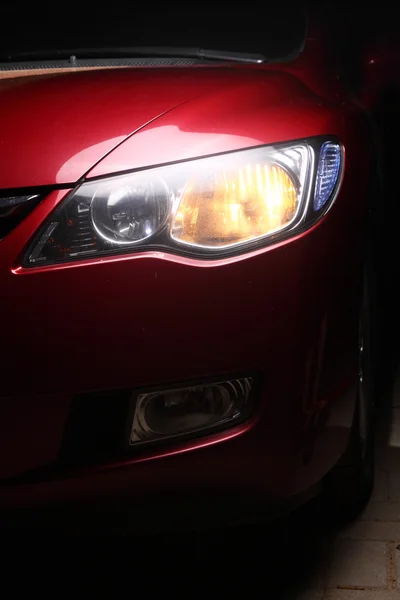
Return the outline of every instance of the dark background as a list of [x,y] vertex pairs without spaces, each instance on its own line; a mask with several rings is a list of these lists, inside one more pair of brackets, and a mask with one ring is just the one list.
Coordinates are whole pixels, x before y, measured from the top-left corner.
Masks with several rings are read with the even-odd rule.
[[25,5],[17,2],[3,4],[1,8],[2,21],[8,25],[2,28],[0,39],[0,58],[7,58],[8,53],[46,49],[117,47],[155,46],[197,46],[216,49],[256,52],[264,51],[271,58],[289,55],[301,44],[305,29],[305,8],[302,2],[294,3],[290,11],[283,4],[270,2],[257,8],[257,4],[248,10],[241,4],[180,4],[166,3],[160,4],[111,2],[92,6],[75,4],[35,3]]

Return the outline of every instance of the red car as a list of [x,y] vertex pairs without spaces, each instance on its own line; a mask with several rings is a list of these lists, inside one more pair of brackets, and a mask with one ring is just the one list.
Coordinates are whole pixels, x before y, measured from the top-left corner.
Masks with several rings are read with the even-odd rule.
[[374,280],[373,215],[379,188],[376,156],[369,119],[338,78],[324,46],[306,34],[301,5],[289,18],[281,8],[257,30],[257,20],[230,14],[229,29],[216,19],[188,29],[162,20],[163,29],[150,19],[140,32],[121,27],[106,49],[99,46],[97,36],[105,23],[111,32],[113,15],[91,15],[74,29],[57,30],[42,22],[48,35],[41,37],[24,12],[25,35],[6,34],[0,54],[0,281],[2,304],[2,330],[0,409],[0,506],[4,522],[33,510],[52,516],[75,510],[115,523],[126,511],[134,515],[134,531],[148,530],[147,507],[154,528],[212,520],[219,523],[266,514],[273,517],[322,491],[332,510],[342,517],[353,517],[369,498],[373,485],[373,322]]

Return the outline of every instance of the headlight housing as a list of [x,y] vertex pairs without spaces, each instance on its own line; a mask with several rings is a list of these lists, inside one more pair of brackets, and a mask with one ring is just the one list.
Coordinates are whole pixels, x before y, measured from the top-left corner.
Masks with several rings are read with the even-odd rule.
[[265,146],[128,173],[86,182],[78,186],[49,217],[26,254],[24,262],[25,266],[36,266],[110,254],[149,250],[160,250],[211,258],[247,252],[255,248],[293,235],[310,226],[328,210],[334,198],[343,168],[343,150],[339,142],[332,139],[315,138],[291,143]]

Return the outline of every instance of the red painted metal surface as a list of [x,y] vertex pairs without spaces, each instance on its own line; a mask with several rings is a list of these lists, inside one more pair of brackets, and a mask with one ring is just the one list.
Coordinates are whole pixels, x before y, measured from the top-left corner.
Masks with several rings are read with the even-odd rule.
[[[197,73],[198,83],[204,78],[207,92],[196,97],[144,127],[107,157],[88,173],[88,178],[102,176],[109,173],[154,165],[280,141],[285,141],[314,135],[337,128],[337,120],[341,118],[341,113],[310,92],[302,82],[290,74],[235,67],[231,69],[199,69]],[[153,82],[157,87],[157,79],[162,73],[153,75]]]
[[0,80],[0,114],[8,116],[0,120],[0,189],[70,183],[76,181],[99,160],[127,136],[153,119],[196,94],[196,88],[192,71],[178,74],[178,79],[181,74],[188,85],[168,86],[168,71],[164,70],[159,84],[164,91],[155,85],[153,71],[147,70],[123,71],[117,69],[110,70],[34,76]]
[[[349,100],[344,104],[311,67],[303,80],[294,75],[289,67],[276,68],[251,67],[138,70],[66,75],[18,84],[0,93],[1,102],[10,107],[10,116],[3,128],[1,187],[10,187],[75,181],[89,170],[89,177],[235,149],[317,135],[338,135],[346,149],[346,169],[339,195],[325,218],[316,227],[290,240],[245,255],[218,261],[200,261],[157,251],[75,262],[67,265],[25,269],[20,266],[22,251],[46,217],[68,191],[53,191],[0,245],[0,284],[2,291],[3,336],[0,417],[1,460],[0,476],[5,478],[52,464],[60,446],[65,421],[73,396],[78,392],[153,385],[256,370],[262,375],[262,387],[253,419],[233,430],[148,452],[141,461],[127,460],[120,470],[104,465],[61,481],[54,471],[52,481],[15,487],[11,483],[0,488],[0,506],[24,506],[48,501],[119,494],[145,496],[169,490],[234,488],[275,497],[290,497],[317,482],[337,460],[346,444],[355,398],[354,379],[357,367],[358,316],[361,278],[363,225],[370,159],[369,133],[359,108]],[[101,161],[97,162],[121,139],[140,129]],[[317,381],[317,396],[308,392]],[[14,426],[16,435],[6,435]],[[327,332],[321,345],[321,331]]]

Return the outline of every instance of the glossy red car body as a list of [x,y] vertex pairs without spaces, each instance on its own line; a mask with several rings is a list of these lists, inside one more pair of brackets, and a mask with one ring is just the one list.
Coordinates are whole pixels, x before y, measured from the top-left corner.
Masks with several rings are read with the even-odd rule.
[[[171,68],[131,68],[0,79],[0,114],[8,116],[0,124],[0,190],[20,191],[38,186],[57,186],[0,244],[0,285],[2,292],[2,334],[0,424],[0,506],[2,510],[70,503],[147,502],[153,498],[212,498],[224,493],[253,507],[270,502],[278,506],[313,489],[336,463],[346,446],[354,412],[357,382],[358,321],[362,280],[364,224],[373,155],[369,127],[362,109],[341,86],[318,41],[309,39],[302,54],[293,63],[255,66],[232,64]],[[24,249],[45,218],[79,180],[233,150],[323,135],[336,135],[345,147],[345,170],[339,193],[329,213],[309,230],[283,242],[234,257],[208,261],[159,252],[141,252],[44,267],[25,268],[20,265]],[[253,417],[234,428],[125,457],[89,467],[62,470],[57,462],[71,405],[76,394],[202,381],[214,377],[228,378],[257,371],[261,384]]]

